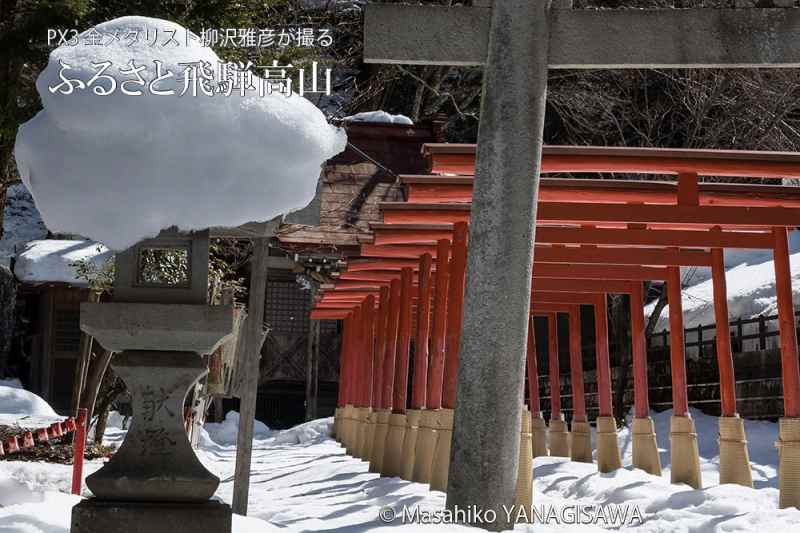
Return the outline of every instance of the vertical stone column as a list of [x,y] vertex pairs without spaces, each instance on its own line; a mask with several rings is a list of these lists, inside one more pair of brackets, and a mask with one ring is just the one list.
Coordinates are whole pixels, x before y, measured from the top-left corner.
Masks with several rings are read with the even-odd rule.
[[785,227],[773,228],[773,234],[775,239],[774,258],[780,334],[782,377],[784,396],[784,417],[779,420],[779,439],[776,444],[779,452],[779,486],[780,494],[779,507],[784,508],[793,506],[800,508],[800,371],[798,359],[797,337],[792,296],[791,273],[788,248],[788,233]]
[[[523,391],[526,338],[530,305],[536,213],[546,98],[549,32],[549,2],[542,0],[506,0],[492,5],[487,60],[485,64],[471,217],[469,269],[458,381],[459,393],[447,504],[449,508],[476,505],[493,509],[503,518],[502,506],[513,503],[518,468],[521,401]],[[491,528],[504,529],[511,525],[501,518]],[[494,442],[498,446],[486,447],[486,442]]]
[[551,395],[551,413],[550,426],[548,431],[550,456],[570,457],[570,451],[569,434],[566,422],[560,408],[561,404],[560,377],[557,325],[557,313],[547,314],[548,327],[549,380]]
[[608,342],[607,303],[606,294],[598,295],[595,305],[595,325],[597,372],[597,379],[599,414],[596,423],[598,471],[605,473],[621,468],[621,459],[617,437],[616,423],[613,415],[610,362]]
[[591,430],[586,416],[585,397],[583,375],[580,305],[570,306],[568,318],[569,322],[570,373],[571,377],[573,406],[573,413],[571,437],[570,456],[573,461],[592,463]]
[[642,283],[637,281],[633,285],[630,297],[632,344],[634,383],[634,417],[632,425],[633,466],[641,469],[653,475],[660,476],[661,472],[660,458],[653,421],[649,415],[648,380],[647,375],[647,354],[645,333],[644,300]]
[[696,489],[702,488],[699,460],[699,451],[695,427],[688,411],[688,399],[684,344],[684,329],[682,315],[682,301],[680,271],[679,267],[669,267],[667,284],[670,328],[670,356],[672,379],[673,413],[671,420],[671,482],[676,483],[685,483]]

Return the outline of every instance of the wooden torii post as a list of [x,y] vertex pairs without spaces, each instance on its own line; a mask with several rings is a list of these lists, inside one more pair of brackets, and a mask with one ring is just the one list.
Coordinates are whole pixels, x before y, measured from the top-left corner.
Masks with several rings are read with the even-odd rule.
[[[365,62],[435,65],[484,65],[484,75],[466,290],[458,382],[460,400],[455,415],[447,504],[451,509],[477,506],[504,516],[503,507],[513,504],[517,474],[520,420],[535,224],[548,68],[739,68],[800,66],[800,9],[760,9],[578,10],[551,7],[547,0],[496,0],[492,6],[463,7],[368,5],[365,11]],[[489,526],[498,530],[511,526],[502,518]]]

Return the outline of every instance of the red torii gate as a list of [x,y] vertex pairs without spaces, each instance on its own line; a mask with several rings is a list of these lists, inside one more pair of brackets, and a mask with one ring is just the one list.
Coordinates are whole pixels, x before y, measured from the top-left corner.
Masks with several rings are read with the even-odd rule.
[[[800,196],[795,188],[736,184],[698,184],[697,173],[736,176],[790,177],[800,175],[800,164],[797,155],[726,152],[554,147],[545,149],[543,172],[614,171],[679,174],[678,185],[654,182],[542,179],[539,213],[538,228],[532,311],[574,310],[577,301],[605,308],[605,296],[554,296],[549,298],[567,302],[542,302],[537,287],[547,282],[546,291],[557,292],[559,287],[576,294],[581,289],[567,290],[570,280],[586,280],[585,289],[589,293],[592,280],[607,285],[596,294],[621,291],[607,280],[669,279],[673,370],[684,367],[679,275],[677,265],[688,264],[713,267],[717,323],[727,327],[722,247],[771,248],[775,251],[786,419],[798,418],[798,388],[797,351],[791,295],[786,227],[800,223]],[[463,300],[463,261],[458,267],[444,255],[453,231],[469,219],[470,177],[405,177],[409,202],[384,205],[384,224],[375,225],[375,244],[362,246],[363,261],[351,261],[333,289],[324,292],[311,318],[348,318],[351,330],[368,331],[374,304],[366,302],[402,272],[407,288],[402,295],[410,319],[413,272],[427,270],[418,258],[438,259],[429,269],[436,274],[432,362],[443,346],[447,352],[444,385],[454,402],[460,304]],[[729,335],[717,335],[723,418],[735,419],[735,394]],[[637,393],[636,416],[646,414],[646,363],[643,359],[643,316],[633,312],[635,390],[645,390],[643,402]],[[428,145],[433,171],[467,170],[470,147]],[[363,388],[370,380],[361,380],[361,391],[350,390],[354,379],[340,398],[340,408],[352,403],[363,409],[373,406]],[[686,377],[680,370],[672,377],[676,411],[686,411]],[[392,370],[407,377],[408,364],[392,365],[396,345],[386,341],[385,378]],[[360,346],[349,340],[343,352],[343,378],[356,376],[348,369]],[[673,478],[700,485],[693,472],[673,468]],[[424,382],[421,357],[415,360],[414,384]],[[446,276],[455,276],[446,301],[440,301]],[[424,313],[418,317],[417,344],[426,345],[419,324],[427,323]],[[405,411],[404,390],[396,395],[394,408]],[[437,394],[432,364],[427,397]],[[410,332],[401,331],[400,347],[407,352]],[[730,481],[749,483],[749,470],[746,477],[733,472]],[[466,231],[455,231],[464,234],[458,249],[466,257]],[[737,438],[723,436],[723,463],[726,447]],[[676,248],[681,246],[710,248],[710,252]],[[608,388],[607,402],[610,406],[610,378],[603,376]],[[441,322],[446,320],[448,334],[443,336]],[[679,433],[690,434],[694,428],[679,428]],[[607,331],[602,337],[607,358]],[[390,296],[386,307],[398,307]],[[417,397],[411,407],[424,407]],[[641,282],[637,291],[641,302]]]

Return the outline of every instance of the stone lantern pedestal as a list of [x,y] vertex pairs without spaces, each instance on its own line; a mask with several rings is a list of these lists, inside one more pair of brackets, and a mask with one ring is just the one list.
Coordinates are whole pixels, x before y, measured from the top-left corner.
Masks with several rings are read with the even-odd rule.
[[[133,421],[124,442],[110,460],[98,471],[87,477],[86,483],[94,496],[73,507],[71,533],[231,533],[231,506],[211,499],[220,480],[205,468],[195,455],[184,429],[184,401],[188,390],[209,371],[202,355],[211,353],[233,333],[233,306],[207,306],[208,234],[185,236],[170,234],[143,243],[118,255],[114,286],[114,303],[81,304],[81,327],[106,349],[116,352],[111,365],[128,387],[133,401]],[[148,282],[160,279],[151,271],[142,282],[141,269],[152,266],[151,255],[142,260],[142,249],[161,252],[175,249],[186,257],[186,269],[178,268],[177,283],[165,286]]]

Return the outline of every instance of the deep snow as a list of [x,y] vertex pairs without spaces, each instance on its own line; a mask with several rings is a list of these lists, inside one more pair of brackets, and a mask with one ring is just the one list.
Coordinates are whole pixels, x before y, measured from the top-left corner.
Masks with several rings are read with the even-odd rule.
[[99,268],[114,256],[106,247],[99,243],[92,241],[60,240],[39,240],[29,242],[18,256],[14,265],[14,272],[17,278],[22,281],[31,283],[52,282],[61,282],[81,286],[87,286],[87,280],[78,278],[74,264],[81,260],[90,260]]
[[[658,533],[750,532],[760,530],[779,533],[800,529],[800,509],[777,510],[777,453],[773,446],[777,433],[775,423],[746,421],[755,489],[718,484],[717,419],[692,410],[699,434],[704,490],[669,483],[668,427],[670,411],[654,414],[665,471],[659,478],[631,468],[630,434],[625,428],[618,433],[625,468],[610,474],[598,474],[594,464],[573,463],[563,458],[537,458],[534,462],[534,505],[545,512],[596,505],[618,506],[628,504],[636,507],[645,520],[617,528],[590,524],[575,525],[551,519],[550,524],[516,525],[516,531],[557,532],[573,531],[590,532],[615,530]],[[384,524],[377,519],[379,511],[388,505],[399,512],[403,507],[439,510],[444,504],[444,493],[428,491],[428,486],[367,473],[367,463],[345,456],[341,446],[327,436],[333,419],[321,419],[284,431],[264,432],[254,440],[249,518],[235,517],[234,532],[239,533],[274,531],[393,531],[398,527],[406,531],[475,531],[461,526],[450,525]],[[0,531],[27,533],[67,533],[70,507],[79,499],[59,493],[68,490],[70,466],[0,461],[0,526]],[[216,443],[204,432],[198,454],[202,462],[223,480],[216,496],[230,502],[233,480],[235,446]],[[124,433],[117,417],[112,417],[108,438],[117,444]],[[211,426],[212,433],[230,441],[231,423]],[[100,467],[99,460],[87,464],[87,474]]]
[[22,250],[27,243],[33,240],[42,239],[47,236],[47,230],[29,192],[21,182],[10,186],[7,190],[3,216],[3,235],[0,241],[0,264],[8,266],[12,257]]
[[[75,46],[62,45],[51,52],[48,65],[36,82],[44,109],[19,129],[14,152],[18,169],[50,231],[88,236],[118,251],[173,224],[185,230],[219,226],[235,226],[251,221],[263,221],[306,205],[315,195],[322,162],[346,148],[345,132],[328,124],[322,112],[309,101],[296,94],[288,97],[277,92],[261,96],[257,90],[209,96],[191,89],[202,76],[196,66],[205,61],[214,78],[201,85],[211,91],[219,88],[219,59],[211,48],[201,46],[196,36],[173,22],[143,17],[122,17],[96,26],[103,35],[142,35],[132,43],[130,38],[104,39],[105,46],[92,45],[87,31]],[[67,94],[63,79],[79,80],[86,85],[99,72],[90,63],[111,63],[98,82]],[[143,35],[165,40],[174,34],[180,45],[150,46]],[[146,83],[139,83],[131,72],[124,72],[131,62],[146,69],[138,74]],[[255,76],[243,82],[257,87],[261,80]],[[152,94],[151,87],[158,91],[174,91],[174,95]],[[110,91],[114,91],[102,97],[94,91]],[[150,84],[160,74],[166,78]],[[180,97],[187,83],[190,90]],[[140,95],[123,94],[123,89]]]

